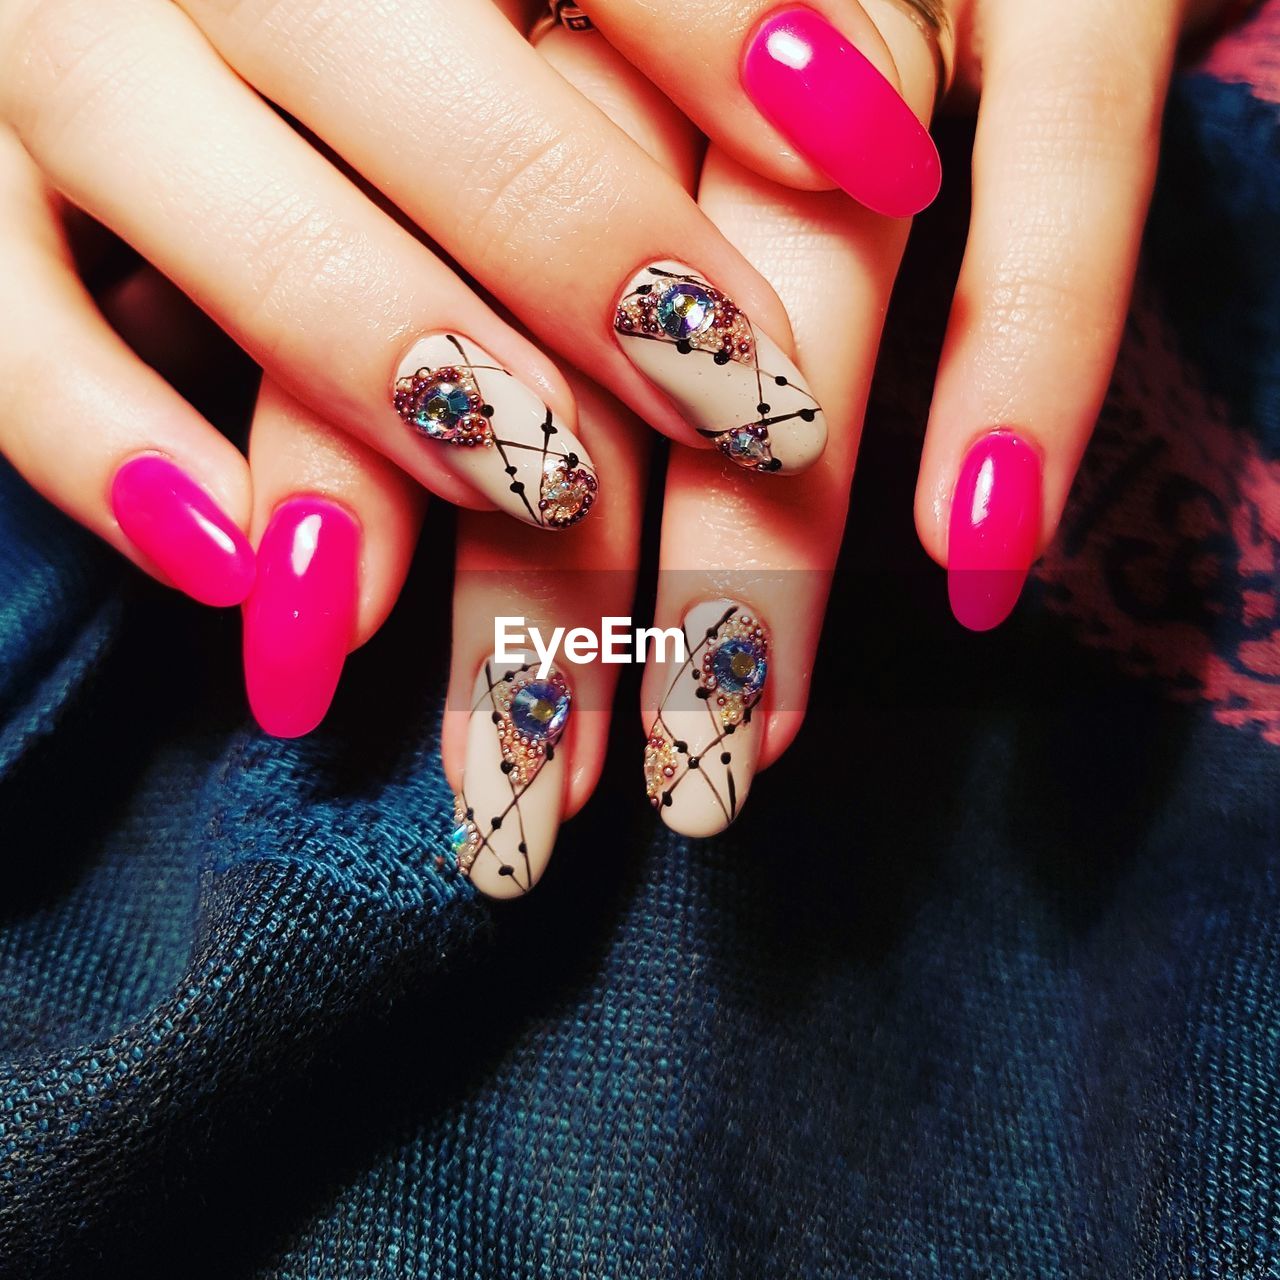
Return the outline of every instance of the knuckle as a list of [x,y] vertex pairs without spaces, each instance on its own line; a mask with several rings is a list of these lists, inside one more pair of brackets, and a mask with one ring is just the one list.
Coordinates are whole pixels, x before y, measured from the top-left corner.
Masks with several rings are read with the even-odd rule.
[[610,179],[608,159],[548,122],[538,132],[522,131],[514,123],[487,131],[493,143],[476,151],[472,159],[467,201],[459,208],[460,230],[478,272],[510,258],[511,246],[528,245],[530,219],[534,219],[554,237],[557,226],[571,226],[589,215],[598,219],[601,209],[614,201],[608,193],[619,186]]
[[272,356],[287,342],[295,341],[305,327],[303,317],[350,313],[357,296],[387,285],[387,273],[376,269],[363,237],[354,229],[341,223],[329,210],[295,189],[269,184],[244,201],[231,229],[250,264],[248,285],[238,326],[254,335],[256,347],[265,355]]
[[325,292],[325,282],[332,277],[343,255],[343,242],[328,215],[299,192],[267,187],[245,203],[242,226],[234,229],[251,265],[251,285],[247,300],[250,319],[258,321],[283,321],[297,312],[300,293],[317,294]]
[[1083,331],[1092,328],[1098,315],[1098,300],[1074,274],[1062,270],[1058,245],[1037,246],[1024,244],[1021,251],[1001,264],[992,275],[983,309],[984,323],[988,339],[1007,350],[1028,346],[1038,347],[1046,339],[1065,332],[1084,336]]
[[35,151],[56,148],[59,138],[85,118],[101,112],[105,102],[117,104],[141,80],[137,72],[145,53],[145,41],[138,39],[137,22],[116,5],[88,0],[28,0],[8,6],[0,21],[0,96],[5,114]]
[[1008,118],[1017,121],[1020,149],[1033,162],[1050,166],[1078,165],[1083,161],[1131,163],[1135,150],[1154,148],[1159,136],[1163,107],[1162,80],[1145,61],[1127,47],[1100,54],[1098,49],[1057,48],[1029,56],[1010,77],[1006,103]]

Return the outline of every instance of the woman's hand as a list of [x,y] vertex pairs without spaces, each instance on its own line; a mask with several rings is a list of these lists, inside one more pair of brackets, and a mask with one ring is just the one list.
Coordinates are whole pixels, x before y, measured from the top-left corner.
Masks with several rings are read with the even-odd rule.
[[[406,6],[404,24],[388,23],[386,6],[354,4],[320,11],[311,3],[10,0],[0,10],[0,149],[7,196],[0,252],[0,370],[9,393],[0,409],[0,448],[39,490],[153,573],[211,604],[243,601],[256,577],[246,533],[259,545],[256,589],[246,613],[246,672],[255,715],[272,733],[304,733],[324,714],[346,651],[369,636],[395,599],[421,508],[401,474],[463,506],[495,506],[539,529],[566,529],[593,511],[609,486],[595,466],[562,375],[403,224],[406,218],[432,238],[523,321],[661,430],[693,446],[712,449],[733,426],[704,394],[705,418],[690,410],[683,368],[656,367],[615,341],[615,303],[639,270],[675,248],[751,315],[762,350],[802,388],[782,303],[673,179],[558,76],[491,4]],[[54,191],[129,243],[152,269],[173,281],[261,364],[267,377],[247,463],[109,329],[77,276]],[[775,434],[776,468],[800,471],[822,453],[826,426],[811,397]],[[290,112],[315,136],[314,145],[279,117],[258,93]]]
[[[750,454],[736,464],[715,452],[674,449],[667,467],[655,626],[682,631],[690,659],[650,665],[643,688],[644,783],[652,804],[675,830],[701,836],[721,830],[741,811],[755,773],[782,754],[802,722],[825,599],[841,535],[879,327],[909,225],[857,206],[839,192],[796,192],[762,179],[705,142],[686,117],[599,36],[552,30],[537,44],[541,53],[698,197],[712,220],[779,289],[790,311],[802,368],[831,425],[828,448],[806,474],[789,480],[742,472]],[[593,516],[592,539],[556,542],[553,558],[530,567],[517,532],[480,513],[465,513],[460,523],[452,675],[444,742],[445,768],[459,795],[454,847],[462,865],[486,893],[508,897],[527,891],[544,870],[559,822],[586,803],[605,756],[617,666],[560,662],[552,680],[540,679],[533,662],[502,663],[493,654],[495,615],[518,615],[543,632],[600,627],[602,617],[631,613],[643,479],[641,454],[630,452],[613,465],[609,501]],[[748,352],[728,373],[751,378],[753,404],[739,425],[773,417],[790,389],[786,375]],[[645,443],[615,404],[579,389],[595,423],[618,419],[608,437],[636,451]],[[717,376],[716,347],[677,352],[671,336],[670,357]],[[689,281],[678,273],[653,276],[653,297],[679,292]],[[715,296],[707,340],[715,340],[722,315],[737,323],[732,309]]]
[[[690,124],[597,35],[555,31],[539,45],[555,65],[699,195],[699,203],[787,301],[800,359],[830,424],[830,446],[807,474],[782,484],[750,484],[716,456],[675,449],[667,473],[656,625],[682,627],[691,659],[650,666],[643,689],[644,771],[648,796],[669,827],[692,836],[718,832],[738,815],[754,774],[784,752],[801,725],[883,317],[904,244],[907,226],[833,194],[785,189],[829,185],[765,125],[750,97],[758,31],[775,29],[760,5],[665,7],[659,17],[629,0],[601,0],[591,18],[713,135],[703,164]],[[898,88],[917,119],[926,120],[954,65],[961,102],[983,94],[975,162],[973,223],[928,434],[916,517],[925,546],[950,569],[950,597],[962,623],[983,630],[1008,615],[1037,550],[1052,536],[1109,377],[1123,320],[1156,159],[1160,111],[1183,12],[1173,3],[1148,3],[1107,23],[1103,4],[1062,12],[1032,0],[937,9],[872,0],[824,7]],[[517,788],[511,786],[511,696],[534,677],[488,657],[494,612],[524,613],[542,627],[598,626],[602,613],[627,611],[630,579],[607,570],[626,560],[626,550],[565,547],[586,588],[564,572],[531,582],[514,577],[519,552],[485,516],[467,516],[459,552],[460,568],[496,570],[508,585],[496,597],[485,574],[460,574],[446,767],[460,792],[455,848],[484,891],[505,896],[528,889],[544,867],[558,819],[585,802],[602,762],[613,676],[599,664],[561,674],[582,695],[566,709],[563,690],[542,689],[556,710],[558,751]],[[793,84],[788,136],[798,153],[826,161],[826,176],[872,205],[885,203],[805,134],[807,120],[844,139],[858,136],[859,104],[837,94],[845,118],[824,114],[824,83],[803,77]],[[903,145],[929,169],[919,134],[896,118]],[[683,35],[657,50],[654,20]],[[815,30],[812,16],[783,27],[797,39]],[[898,111],[876,90],[872,118]]]
[[[676,829],[706,835],[736,817],[754,772],[778,756],[800,725],[883,313],[905,239],[906,223],[880,215],[918,209],[937,186],[936,158],[922,126],[950,72],[967,97],[982,89],[973,227],[922,466],[918,520],[926,546],[951,569],[951,596],[962,622],[988,627],[1009,612],[1035,550],[1051,536],[1113,360],[1154,162],[1155,126],[1182,13],[1152,0],[1100,38],[1102,2],[1052,18],[1040,0],[963,0],[947,13],[894,0],[771,12],[756,3],[647,15],[630,0],[605,0],[598,23],[717,140],[700,165],[700,138],[686,118],[598,37],[557,33],[541,46],[560,78],[485,4],[401,30],[361,4],[321,13],[297,0],[186,3],[225,63],[169,7],[148,40],[126,39],[122,8],[43,0],[80,23],[50,23],[30,1],[0,15],[0,47],[20,50],[0,102],[56,184],[141,249],[259,358],[268,372],[251,442],[253,533],[261,539],[258,587],[246,613],[246,660],[255,712],[274,732],[302,733],[323,715],[347,649],[375,630],[399,590],[419,510],[402,471],[468,506],[494,502],[535,525],[571,524],[591,509],[596,538],[570,534],[537,560],[608,590],[530,584],[525,615],[551,626],[591,622],[629,605],[644,452],[624,405],[683,443],[668,472],[657,624],[685,627],[693,662],[650,671],[645,687],[646,789]],[[131,453],[202,460],[199,490],[239,514],[218,530],[229,568],[249,493],[242,463],[184,406],[160,400],[180,429],[166,433],[113,388],[154,382],[78,300],[70,337],[104,366],[121,424],[93,454],[28,369],[46,334],[11,342],[39,431],[0,428],[4,448],[38,485],[151,568],[175,540],[130,541],[104,495]],[[503,851],[463,802],[457,841],[469,868],[491,854],[499,892],[528,888],[545,862],[559,817],[586,800],[603,755],[612,673],[588,668],[574,718],[557,722],[560,768],[538,767],[542,834]],[[246,92],[227,65],[296,117],[363,180],[424,229],[524,322],[618,397],[578,387],[596,413],[573,440],[576,402],[564,381],[396,221]],[[495,608],[462,577],[455,623],[455,703],[501,728],[515,722],[484,676]],[[465,398],[484,377],[511,393],[497,407],[536,471],[526,484],[499,450],[468,448]],[[528,542],[479,515],[465,520],[459,564],[497,570],[514,585],[528,562]],[[483,735],[450,729],[447,766],[465,793],[468,750],[515,804],[520,761]],[[201,530],[217,518],[166,471],[150,487],[173,490]],[[65,302],[76,289],[60,249],[38,282]],[[790,301],[796,341],[777,297],[729,241],[740,245]],[[447,367],[422,333],[453,334]],[[1140,91],[1116,95],[1112,78],[1123,66]],[[670,696],[695,686],[706,695],[682,708]],[[813,190],[831,180],[864,202]],[[517,613],[523,589],[510,587],[501,610]]]
[[[383,7],[353,5],[323,16],[312,4],[137,4],[108,0],[10,0],[0,11],[0,111],[48,184],[116,233],[218,320],[283,390],[451,501],[499,505],[531,525],[551,523],[540,501],[543,427],[551,412],[562,454],[577,454],[584,492],[595,477],[574,432],[576,407],[559,373],[377,202],[276,115],[250,85],[293,113],[359,177],[380,191],[531,326],[668,432],[695,445],[704,442],[613,341],[613,304],[638,266],[674,245],[749,306],[762,330],[790,340],[779,301],[668,176],[563,82],[489,4],[412,6],[406,27],[388,25]],[[137,518],[124,520],[155,545],[142,549],[120,529],[110,494],[121,466],[142,454],[160,455],[178,471],[131,470],[116,505],[128,513],[159,499],[216,518],[229,544],[245,516],[248,474],[192,413],[169,396],[104,332],[80,291],[9,135],[4,142],[25,205],[6,244],[3,357],[12,406],[0,428],[4,450],[49,496],[154,569],[161,546]],[[821,451],[821,420],[796,433],[798,468]],[[243,547],[234,573],[203,592],[225,600],[243,591]],[[415,373],[448,368],[462,372],[452,398]],[[488,427],[473,411],[489,395],[495,415]],[[492,435],[513,449],[472,447]]]
[[[1125,316],[1157,161],[1160,128],[1170,70],[1182,32],[1224,8],[1220,0],[1083,0],[1065,6],[1048,0],[825,0],[779,6],[771,0],[589,0],[584,6],[600,32],[672,98],[726,156],[776,183],[809,190],[836,185],[873,210],[898,216],[919,211],[938,187],[936,155],[922,125],[947,89],[957,110],[977,106],[970,235],[937,380],[917,490],[916,519],[924,547],[948,571],[951,602],[960,622],[979,631],[999,624],[1015,604],[1029,565],[1053,536],[1109,381]],[[871,323],[854,341],[863,360],[879,340],[879,323]],[[852,233],[869,243],[871,225]]]

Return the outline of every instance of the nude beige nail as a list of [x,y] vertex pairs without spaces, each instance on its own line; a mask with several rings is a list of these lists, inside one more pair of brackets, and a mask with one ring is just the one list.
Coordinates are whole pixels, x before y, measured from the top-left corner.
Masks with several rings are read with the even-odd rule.
[[718,834],[738,816],[749,790],[759,757],[760,731],[757,714],[768,676],[770,642],[767,627],[753,609],[735,601],[721,600],[698,603],[683,618],[686,657],[666,662],[661,674],[662,699],[648,731],[644,752],[644,773],[648,798],[667,826],[684,835],[700,837]]

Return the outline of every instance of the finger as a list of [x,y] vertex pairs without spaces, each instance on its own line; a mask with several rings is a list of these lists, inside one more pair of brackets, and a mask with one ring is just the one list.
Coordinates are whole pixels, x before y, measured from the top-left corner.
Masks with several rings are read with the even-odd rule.
[[[713,148],[704,170],[699,200],[716,222],[770,278],[791,311],[800,357],[831,417],[831,442],[819,465],[787,485],[737,490],[723,467],[688,451],[674,450],[667,473],[655,622],[660,628],[679,628],[684,654],[647,667],[642,691],[646,793],[666,824],[685,835],[712,836],[738,817],[757,771],[773,762],[792,741],[804,717],[830,578],[840,546],[861,426],[887,303],[906,240],[907,224],[884,219],[836,194],[797,193],[778,187]],[[926,114],[934,93],[933,72],[924,66],[903,88],[914,108]],[[760,444],[749,419],[741,430],[741,460],[750,465]]]
[[[951,34],[941,21],[939,0],[869,0],[865,7],[854,0],[827,0],[778,8],[764,0],[721,0],[709,7],[700,0],[681,0],[665,5],[657,22],[652,7],[636,0],[589,0],[590,17],[614,46],[643,70],[731,156],[777,182],[816,190],[836,184],[869,208],[896,218],[917,213],[934,199],[942,176],[937,152],[921,120],[902,98],[899,86],[914,74],[913,61],[938,59]],[[899,50],[905,50],[908,64],[898,62]]]
[[594,641],[613,617],[623,642],[632,638],[625,625],[634,593],[647,442],[639,423],[608,395],[581,379],[574,386],[598,433],[591,438],[597,457],[620,480],[611,487],[608,505],[593,518],[590,538],[557,540],[532,568],[525,548],[483,513],[466,513],[459,521],[451,683],[444,738],[444,762],[457,798],[451,849],[461,868],[485,894],[497,897],[518,896],[534,886],[547,866],[561,822],[575,814],[594,790],[603,764],[619,667],[601,660]]
[[1153,2],[1120,7],[1093,0],[1066,10],[1046,4],[1003,3],[991,20],[975,152],[971,227],[935,389],[916,498],[916,522],[926,550],[949,569],[949,593],[956,618],[975,631],[996,626],[1013,609],[1033,558],[1052,537],[1111,376],[1125,316],[1156,165],[1161,112],[1175,43],[1172,7]]
[[[709,156],[702,187],[703,205],[769,275],[792,310],[800,357],[831,417],[831,443],[819,464],[787,486],[741,490],[727,468],[689,451],[673,450],[667,473],[655,626],[680,629],[682,650],[647,666],[642,691],[645,789],[667,826],[687,836],[712,836],[739,815],[756,772],[777,758],[798,732],[805,713],[822,616],[846,515],[850,482],[885,307],[905,241],[905,224],[886,221],[836,195],[785,193],[720,154]],[[743,458],[752,458],[750,426],[744,429]]]
[[247,690],[252,711],[264,731],[279,737],[298,737],[316,728],[329,708],[347,653],[365,642],[381,626],[399,594],[411,559],[423,509],[421,489],[381,454],[335,429],[268,379],[262,385],[251,431],[250,458],[254,489],[253,536],[258,549],[258,579],[244,609],[244,658]]
[[[496,9],[487,4],[447,7],[425,0],[411,6],[413,39],[406,40],[404,25],[388,23],[376,0],[358,0],[316,24],[307,0],[249,0],[229,8],[212,0],[183,1],[235,68],[267,96],[293,113],[382,191],[547,343],[555,347],[659,429],[689,444],[709,447],[723,425],[707,395],[692,393],[689,362],[675,360],[675,345],[685,337],[678,316],[646,343],[614,331],[617,299],[646,280],[644,267],[677,257],[736,300],[781,365],[792,365],[787,317],[774,292],[700,213],[686,192],[539,57]],[[821,454],[826,430],[820,413],[780,434],[776,454],[784,470],[801,470]],[[448,67],[449,87],[424,106],[422,86],[437,78]],[[741,379],[727,367],[696,381],[732,389]],[[407,157],[429,157],[427,180],[421,162],[405,163]]]
[[0,400],[0,450],[37,490],[149,572],[204,603],[225,606],[242,601],[253,581],[253,555],[244,534],[249,511],[249,477],[243,457],[161,378],[138,359],[104,321],[74,274],[70,251],[55,221],[47,192],[12,134],[0,127],[0,378],[7,392]]
[[120,0],[8,6],[0,25],[0,103],[45,171],[68,196],[120,234],[206,310],[293,396],[386,455],[428,487],[452,501],[499,506],[528,524],[545,527],[538,498],[568,453],[591,465],[573,433],[575,409],[564,380],[540,353],[499,319],[417,240],[378,209],[239,80],[175,6]]
[[[586,802],[597,782],[605,755],[618,667],[602,661],[571,662],[561,649],[552,667],[528,651],[534,628],[542,638],[583,628],[599,637],[608,618],[625,619],[633,598],[645,478],[645,442],[634,419],[617,402],[584,379],[574,379],[595,456],[614,478],[608,501],[593,518],[592,537],[558,540],[551,560],[530,569],[525,549],[490,517],[468,514],[459,524],[451,686],[443,740],[444,764],[457,798],[451,853],[480,890],[494,897],[516,896],[535,885],[546,868],[560,825]],[[539,49],[567,80],[592,97],[666,169],[693,184],[700,142],[688,122],[599,40],[545,40]],[[519,661],[496,654],[495,618],[520,619],[512,644]]]

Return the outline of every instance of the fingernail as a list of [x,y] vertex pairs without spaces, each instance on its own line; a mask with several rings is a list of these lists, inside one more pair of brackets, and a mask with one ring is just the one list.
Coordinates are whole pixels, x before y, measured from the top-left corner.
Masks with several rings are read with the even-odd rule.
[[759,755],[760,729],[753,719],[767,681],[770,639],[764,622],[748,607],[730,600],[701,603],[689,611],[682,623],[687,646],[685,661],[667,663],[661,676],[664,695],[648,732],[644,756],[647,795],[667,826],[684,835],[700,837],[718,834],[735,819],[748,793]]
[[559,747],[571,714],[572,695],[565,677],[554,667],[542,678],[533,664],[499,664],[492,659],[485,662],[477,678],[470,717],[461,793],[456,797],[451,846],[459,866],[481,892],[496,898],[511,898],[529,891],[545,871],[559,827],[567,765]]
[[254,553],[243,533],[202,487],[173,462],[157,455],[143,455],[124,463],[114,475],[111,492],[112,511],[123,532],[178,588],[201,603],[223,607],[239,604],[247,597],[254,583]]
[[1037,451],[1013,431],[998,429],[977,440],[965,456],[953,496],[948,541],[948,593],[955,618],[974,632],[989,630],[1004,620],[1015,606],[1035,554],[1041,521],[1041,460]]
[[305,735],[320,723],[329,707],[354,635],[358,595],[359,528],[343,508],[318,497],[304,496],[285,501],[272,516],[258,548],[258,579],[244,610],[244,659],[248,695],[253,715],[268,734],[289,738]]
[[936,197],[941,181],[940,160],[932,138],[899,93],[865,55],[819,14],[806,7],[789,7],[773,13],[757,27],[746,45],[741,70],[742,86],[760,111],[794,146],[856,200],[876,212],[893,217],[913,216]]
[[447,332],[420,339],[400,362],[393,393],[393,405],[404,422],[424,438],[448,447],[449,467],[506,512],[534,526],[553,530],[567,528],[587,516],[596,500],[599,480],[582,444],[529,389],[470,340]]
[[822,455],[827,436],[824,413],[791,360],[724,294],[686,266],[675,262],[660,262],[646,266],[631,279],[616,309],[615,328],[622,349],[634,365],[673,400],[693,428],[741,468],[760,472],[801,472]]

